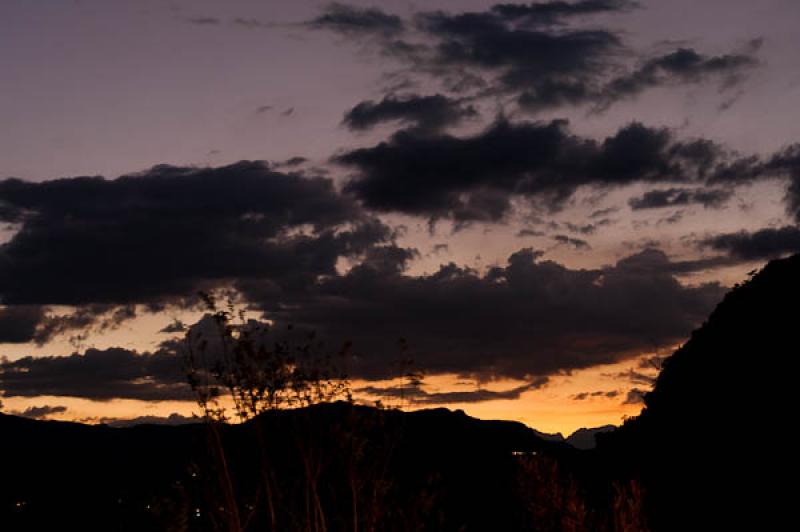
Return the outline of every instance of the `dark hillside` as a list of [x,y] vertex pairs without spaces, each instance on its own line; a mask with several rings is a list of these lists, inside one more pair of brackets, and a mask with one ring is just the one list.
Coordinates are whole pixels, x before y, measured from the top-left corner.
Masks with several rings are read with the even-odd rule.
[[653,391],[646,396],[646,410],[614,433],[600,437],[600,460],[616,475],[636,475],[642,477],[654,530],[676,530],[701,524],[712,527],[725,522],[741,524],[749,521],[760,529],[772,520],[777,524],[788,507],[782,505],[789,491],[778,478],[795,479],[796,463],[793,449],[787,448],[787,438],[772,436],[789,430],[796,418],[797,362],[800,352],[800,255],[772,262],[748,281],[730,292],[700,329],[665,362]]

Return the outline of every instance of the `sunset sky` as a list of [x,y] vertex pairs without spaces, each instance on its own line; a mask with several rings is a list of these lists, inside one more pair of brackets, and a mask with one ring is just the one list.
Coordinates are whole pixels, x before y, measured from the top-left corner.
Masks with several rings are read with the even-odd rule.
[[248,317],[317,333],[331,349],[350,339],[355,356],[348,368],[358,400],[397,399],[396,362],[411,357],[426,383],[407,398],[405,407],[458,407],[477,417],[518,420],[545,432],[569,433],[578,428],[614,423],[637,413],[664,356],[687,339],[731,287],[772,258],[800,251],[800,3],[795,0],[580,0],[520,4],[457,0],[329,3],[303,0],[81,0],[54,2],[7,0],[0,3],[0,397],[3,411],[32,417],[97,422],[193,413],[176,340],[204,322],[197,291],[233,293]]

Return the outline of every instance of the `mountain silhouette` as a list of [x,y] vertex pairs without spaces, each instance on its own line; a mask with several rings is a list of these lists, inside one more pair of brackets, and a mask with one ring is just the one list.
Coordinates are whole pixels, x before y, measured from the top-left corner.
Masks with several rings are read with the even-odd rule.
[[605,425],[600,427],[590,428],[580,428],[567,437],[565,441],[572,446],[578,449],[587,450],[592,449],[596,447],[596,435],[606,433],[614,430],[618,427],[614,425]]
[[645,407],[641,415],[625,423],[619,430],[599,437],[598,461],[614,476],[639,478],[646,493],[647,509],[653,530],[720,529],[750,525],[752,530],[783,529],[785,514],[792,507],[787,498],[793,489],[784,484],[796,480],[796,452],[788,447],[787,440],[779,435],[794,426],[797,382],[796,367],[800,349],[800,254],[772,262],[728,293],[706,321],[663,365],[653,390],[645,396]]
[[[296,469],[298,448],[306,445],[320,454],[324,475],[345,479],[348,471],[336,461],[349,454],[339,446],[357,444],[366,460],[357,467],[385,469],[385,498],[393,513],[384,517],[380,530],[488,530],[497,525],[508,531],[523,528],[520,495],[514,483],[518,462],[528,456],[566,457],[576,452],[569,445],[540,438],[535,431],[517,422],[480,420],[444,409],[405,412],[335,403],[262,415],[260,422],[264,424],[269,454],[277,464],[273,473],[282,479],[281,488],[294,495],[294,481],[302,476]],[[56,530],[68,525],[81,530],[214,530],[207,516],[209,501],[203,485],[219,473],[207,450],[207,429],[202,423],[176,426],[143,425],[127,428],[32,420],[0,414],[0,451],[6,462],[0,487],[0,519],[4,530]],[[258,454],[253,421],[240,425],[223,426],[222,434],[229,452],[230,466],[241,494],[256,493]],[[336,489],[328,496],[333,504],[348,492]],[[330,520],[329,530],[348,530],[347,525]],[[359,437],[348,439],[347,431],[357,432]]]

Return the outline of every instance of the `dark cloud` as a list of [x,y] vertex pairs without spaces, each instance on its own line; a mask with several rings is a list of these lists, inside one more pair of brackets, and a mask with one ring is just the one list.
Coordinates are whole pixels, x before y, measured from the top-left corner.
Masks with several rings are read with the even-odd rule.
[[[85,336],[87,331],[95,325],[108,307],[104,305],[96,306],[98,305],[90,305],[85,307],[80,308],[69,314],[61,315],[48,315],[43,318],[38,325],[37,329],[32,341],[39,345],[43,345],[53,338],[57,336],[68,334],[73,334],[71,340],[77,343],[81,341]],[[106,329],[102,325],[100,329]]]
[[560,81],[543,79],[532,86],[528,86],[519,94],[517,101],[520,107],[527,111],[536,112],[551,108],[573,105],[580,105],[597,97],[595,92],[586,82],[578,81]]
[[643,385],[651,387],[655,384],[656,376],[643,373],[633,369],[613,375],[608,375],[615,378],[628,381],[634,384]]
[[528,4],[498,4],[491,7],[491,11],[508,20],[529,25],[545,25],[562,23],[566,18],[608,12],[621,12],[630,10],[639,6],[638,2],[631,0],[581,0],[574,2],[557,1],[547,2],[536,2]]
[[546,235],[544,232],[532,229],[527,228],[523,228],[517,232],[516,236],[520,238],[527,237],[538,237]]
[[88,349],[83,355],[30,357],[0,363],[0,389],[5,397],[65,396],[86,398],[101,401],[116,399],[165,400],[181,400],[192,399],[192,394],[186,382],[182,356],[169,350],[141,354],[121,348],[102,349]]
[[43,419],[53,414],[59,414],[67,411],[67,407],[59,405],[56,406],[44,405],[42,406],[32,406],[20,412],[12,412],[12,414],[32,419]]
[[612,221],[608,219],[601,219],[593,223],[583,224],[575,224],[567,221],[564,225],[568,230],[574,233],[578,233],[584,235],[589,235],[593,234],[601,227],[606,226],[612,224]]
[[724,266],[728,266],[735,263],[729,257],[719,256],[689,260],[672,260],[661,250],[650,246],[636,253],[620,260],[617,264],[629,271],[644,274],[660,274],[680,276],[710,270]]
[[617,212],[621,209],[619,207],[608,207],[610,208],[599,209],[592,212],[588,217],[592,219],[601,218]]
[[174,333],[185,332],[187,329],[187,327],[181,320],[175,319],[172,322],[160,330],[158,332],[168,334]]
[[669,215],[659,219],[655,222],[657,226],[664,224],[675,224],[681,221],[684,217],[686,213],[682,210],[678,210]]
[[186,22],[195,25],[207,26],[212,25],[218,25],[222,23],[218,18],[212,17],[194,17],[186,19]]
[[738,158],[716,169],[709,181],[712,185],[734,186],[767,180],[784,180],[787,184],[785,199],[787,213],[800,223],[800,144],[795,143],[788,146],[767,157],[751,156]]
[[728,189],[713,189],[670,188],[644,192],[643,196],[631,198],[628,203],[632,209],[637,210],[681,206],[696,204],[701,205],[705,208],[718,208],[725,204],[733,195],[733,191]]
[[221,168],[187,168],[159,166],[143,173],[109,180],[98,177],[78,177],[35,183],[11,179],[0,181],[0,201],[26,213],[21,229],[6,243],[0,246],[0,299],[6,304],[118,304],[151,303],[181,296],[192,296],[196,291],[251,278],[268,279],[283,285],[313,281],[318,275],[334,274],[337,260],[343,256],[356,256],[375,243],[388,239],[390,228],[364,214],[353,201],[338,194],[330,180],[276,172],[260,162],[242,162]]
[[[219,326],[212,315],[206,314],[196,323],[187,329],[184,338],[167,340],[155,351],[140,353],[124,348],[88,349],[82,354],[77,353],[67,356],[31,356],[14,360],[0,359],[0,395],[7,397],[63,396],[84,398],[97,401],[106,401],[114,399],[131,399],[147,401],[180,400],[193,400],[195,397],[188,383],[187,356],[191,352],[199,377],[222,360],[224,352]],[[277,336],[264,324],[250,321],[236,327],[246,328],[253,333],[252,337],[262,345],[273,345],[276,341],[297,339],[289,335]],[[107,420],[94,419],[95,422]]]
[[565,121],[512,123],[501,119],[484,131],[470,137],[456,137],[449,135],[419,135],[411,131],[399,131],[388,140],[372,147],[358,149],[335,156],[335,162],[356,168],[357,174],[344,188],[372,209],[459,220],[500,220],[510,211],[512,196],[524,197],[553,209],[559,209],[582,186],[606,188],[640,182],[652,183],[693,182],[702,180],[723,159],[723,153],[715,144],[704,140],[678,141],[669,130],[649,128],[634,122],[601,142],[572,134]]
[[309,161],[307,158],[296,156],[275,164],[275,167],[281,168],[282,167],[294,167],[299,166]]
[[12,305],[0,309],[0,343],[33,343],[43,345],[57,336],[70,335],[69,340],[74,344],[80,343],[86,336],[89,331],[104,332],[118,328],[123,322],[136,317],[136,308],[130,305],[89,305],[64,313],[57,313],[52,308],[40,305]]
[[606,391],[584,392],[579,393],[572,396],[572,399],[578,401],[583,401],[592,398],[600,397],[609,398],[614,398],[620,395],[620,392],[617,390],[612,390],[610,391]]
[[623,49],[621,40],[614,33],[600,29],[556,31],[538,28],[526,28],[513,25],[499,12],[487,12],[452,14],[441,12],[430,12],[417,15],[417,26],[426,34],[436,40],[436,44],[424,54],[417,53],[410,57],[420,69],[440,75],[444,73],[450,76],[477,76],[490,86],[492,92],[521,93],[528,106],[545,107],[582,100],[595,91],[595,80],[611,67],[612,61]]
[[682,84],[699,83],[711,78],[719,80],[723,86],[729,87],[739,82],[747,70],[756,66],[758,62],[752,55],[760,46],[760,41],[755,41],[747,53],[716,56],[707,56],[689,48],[681,48],[665,55],[648,60],[641,67],[610,82],[603,90],[599,105],[606,106],[620,99],[634,96],[649,88]]
[[44,307],[37,305],[19,305],[8,307],[0,308],[0,343],[24,343],[31,342],[36,336],[39,325],[45,317],[46,311]]
[[742,80],[748,70],[758,64],[754,56],[762,42],[755,39],[741,52],[710,56],[689,48],[679,48],[663,55],[642,60],[639,65],[632,65],[629,58],[643,55],[628,47],[617,32],[597,26],[587,29],[564,24],[578,16],[627,12],[637,6],[636,2],[621,0],[585,0],[569,3],[564,1],[524,4],[498,4],[484,11],[468,12],[423,11],[416,13],[410,23],[377,10],[368,10],[338,4],[310,23],[313,28],[325,28],[359,37],[365,34],[383,36],[380,47],[383,54],[407,62],[413,73],[440,83],[445,89],[455,92],[470,92],[479,97],[514,97],[523,110],[536,112],[561,106],[591,104],[595,111],[603,110],[618,100],[631,97],[651,88],[718,81],[722,88],[729,88]]
[[548,384],[549,380],[547,377],[540,377],[531,382],[508,390],[496,391],[481,389],[466,391],[436,392],[429,392],[418,386],[408,387],[399,386],[385,387],[368,386],[357,389],[356,392],[386,398],[395,399],[402,398],[414,404],[430,405],[435,404],[474,403],[496,400],[518,400],[522,394],[526,392],[539,389]]
[[247,29],[269,28],[274,26],[275,24],[262,21],[258,19],[252,18],[244,18],[238,17],[232,20],[232,25]]
[[72,333],[75,341],[82,339],[88,329],[100,332],[116,329],[123,322],[137,316],[134,306],[88,305],[67,313],[55,313],[51,308],[39,305],[14,305],[0,309],[0,343],[25,343],[32,342],[41,346],[55,337]]
[[647,392],[638,388],[634,388],[629,390],[625,400],[622,404],[627,405],[635,405],[644,404],[644,397]]
[[[287,300],[290,304],[276,305],[272,288],[256,281],[243,285],[244,296],[274,322],[273,331],[314,331],[331,347],[352,340],[355,356],[348,362],[348,371],[353,377],[380,378],[392,377],[399,354],[393,338],[406,337],[411,347],[401,356],[415,360],[415,365],[428,374],[453,373],[478,378],[510,377],[528,380],[528,385],[500,392],[480,390],[465,392],[418,393],[413,400],[423,403],[465,402],[515,398],[525,391],[544,384],[548,375],[619,361],[659,345],[670,345],[685,338],[720,298],[724,290],[715,284],[686,287],[676,281],[667,265],[629,259],[599,270],[572,270],[551,261],[540,261],[541,253],[528,249],[513,254],[505,267],[494,267],[483,275],[451,263],[430,275],[416,277],[405,275],[405,266],[416,252],[388,245],[369,250],[364,261],[345,274],[322,277],[311,287]],[[7,397],[70,396],[101,400],[120,398],[154,401],[192,399],[186,382],[182,341],[168,341],[158,351],[140,354],[126,349],[88,349],[83,355],[30,357],[0,363],[0,389]],[[208,361],[214,361],[213,324],[208,316],[192,327],[191,341],[209,341]]]
[[[433,274],[416,277],[405,275],[403,268],[408,256],[398,252],[389,253],[382,263],[358,265],[346,274],[322,279],[300,304],[291,308],[267,309],[267,318],[315,330],[334,343],[351,339],[358,356],[353,362],[353,375],[384,377],[397,354],[393,339],[405,337],[412,347],[408,355],[425,372],[527,378],[617,361],[660,345],[670,345],[685,338],[720,299],[725,290],[717,284],[682,286],[669,271],[669,261],[644,265],[632,259],[600,270],[572,270],[554,262],[537,260],[541,253],[526,248],[510,256],[507,266],[491,268],[485,275],[453,264],[444,265]],[[267,300],[254,284],[246,295],[250,301]]]
[[[610,57],[622,50],[620,39],[613,33],[602,30],[583,31],[579,30],[558,31],[537,27],[544,23],[559,21],[580,11],[586,13],[614,9],[614,2],[581,2],[580,5],[536,5],[522,6],[500,5],[489,11],[451,14],[442,11],[417,13],[411,26],[416,32],[405,32],[402,39],[395,38],[383,40],[383,54],[408,62],[414,71],[434,78],[451,91],[467,91],[477,89],[482,93],[537,92],[543,100],[545,91],[553,102],[561,103],[574,97],[572,93],[594,92],[588,88],[596,77],[610,66]],[[405,26],[399,18],[393,17],[389,27],[395,35]],[[380,34],[387,35],[380,24],[367,23],[366,27],[378,26]],[[312,27],[327,27],[323,23]]]
[[414,129],[425,132],[436,132],[450,126],[456,125],[465,119],[477,116],[477,111],[471,106],[465,106],[459,101],[440,94],[429,96],[408,95],[403,97],[391,96],[384,97],[380,102],[368,101],[361,102],[346,113],[344,118],[343,123],[353,130],[364,130],[369,129],[383,122],[399,122],[405,125],[413,125]]
[[[420,14],[421,28],[440,40],[430,61],[441,68],[476,68],[497,76],[491,82],[498,91],[517,94],[518,102],[523,109],[535,111],[566,105],[594,104],[596,110],[601,110],[621,99],[628,98],[654,87],[696,84],[717,79],[725,89],[742,80],[746,72],[758,64],[754,56],[761,44],[760,40],[752,41],[744,52],[710,56],[688,48],[680,48],[664,55],[646,60],[641,66],[632,69],[625,64],[623,58],[631,52],[614,32],[603,29],[581,30],[554,30],[537,27],[537,22],[552,23],[565,16],[604,11],[622,11],[632,7],[631,2],[581,2],[573,4],[566,3],[497,6],[488,12],[449,15],[441,12]],[[628,71],[621,75],[613,74],[619,70]]]
[[45,344],[54,337],[67,334],[73,334],[72,340],[78,342],[83,339],[89,330],[96,332],[103,332],[116,329],[124,322],[137,317],[136,307],[132,305],[115,306],[111,305],[95,305],[82,306],[67,314],[56,314],[50,313],[42,319],[32,340],[39,345]]
[[556,235],[551,238],[559,244],[564,245],[570,246],[577,250],[590,250],[591,248],[588,242],[582,239],[574,238],[570,237],[566,235]]
[[747,261],[771,259],[787,254],[800,252],[800,228],[793,226],[785,226],[778,228],[767,228],[752,232],[744,231],[715,235],[704,239],[699,242],[699,246],[719,251],[723,251],[735,258]]
[[375,35],[387,37],[403,32],[404,24],[401,18],[395,15],[388,14],[378,8],[362,8],[339,3],[331,3],[326,8],[323,14],[308,22],[309,26],[318,29],[325,29],[352,36]]
[[775,154],[765,163],[759,168],[760,171],[769,175],[787,176],[789,180],[786,195],[787,212],[800,224],[800,144],[792,144]]

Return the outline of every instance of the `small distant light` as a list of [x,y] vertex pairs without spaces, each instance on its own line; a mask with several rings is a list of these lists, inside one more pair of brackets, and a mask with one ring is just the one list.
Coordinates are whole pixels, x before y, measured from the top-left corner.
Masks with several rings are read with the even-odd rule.
[[512,456],[536,456],[538,452],[534,451],[513,451],[511,452]]

